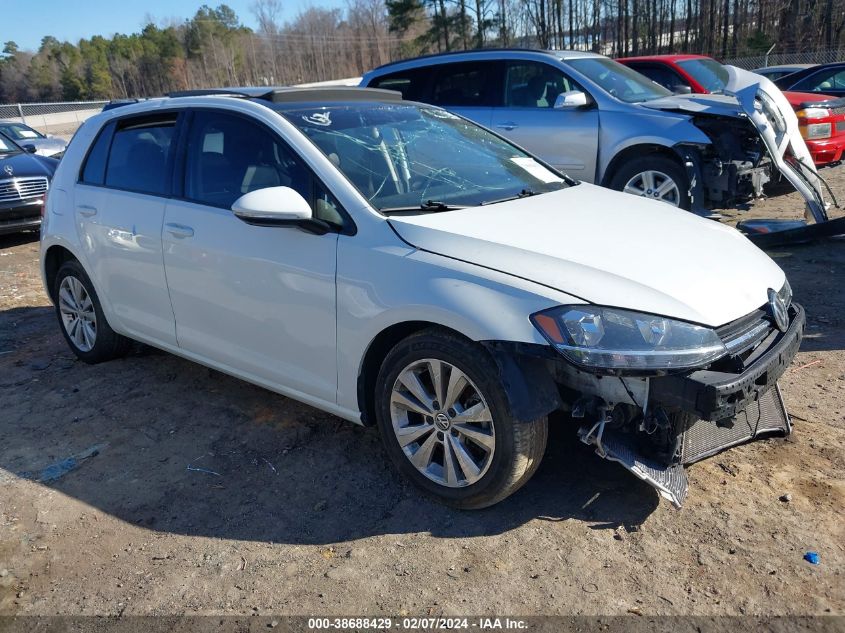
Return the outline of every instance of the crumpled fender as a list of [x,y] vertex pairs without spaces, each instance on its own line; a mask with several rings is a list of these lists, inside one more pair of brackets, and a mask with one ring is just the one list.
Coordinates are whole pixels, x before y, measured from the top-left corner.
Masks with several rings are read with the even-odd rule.
[[534,351],[540,346],[499,341],[481,341],[496,363],[512,416],[516,422],[532,422],[547,415],[562,406],[560,394],[547,365],[547,360]]

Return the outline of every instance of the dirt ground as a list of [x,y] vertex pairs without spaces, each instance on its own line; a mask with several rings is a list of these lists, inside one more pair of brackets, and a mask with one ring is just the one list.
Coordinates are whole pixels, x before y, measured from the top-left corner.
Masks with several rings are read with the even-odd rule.
[[[388,466],[375,430],[360,428],[290,400],[162,352],[139,346],[125,359],[92,367],[74,360],[62,337],[38,276],[36,236],[0,237],[0,614],[356,614],[379,615],[498,614],[845,614],[845,240],[772,250],[808,313],[807,338],[781,384],[796,427],[790,439],[763,441],[735,449],[689,468],[690,496],[679,512],[616,464],[601,460],[575,439],[572,427],[565,418],[552,419],[549,449],[537,474],[522,491],[494,508],[478,512],[455,512],[424,499]],[[726,222],[752,216],[800,217],[803,206],[795,193],[757,201],[748,213],[726,213]],[[845,166],[822,172],[845,200]],[[19,476],[52,466],[54,480],[39,484]],[[75,456],[79,467],[64,474],[62,460]],[[807,551],[819,552],[818,566],[802,560]]]

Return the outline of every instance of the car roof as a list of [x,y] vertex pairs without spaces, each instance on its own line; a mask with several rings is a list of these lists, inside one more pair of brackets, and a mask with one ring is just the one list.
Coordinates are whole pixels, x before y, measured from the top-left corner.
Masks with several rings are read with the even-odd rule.
[[133,114],[145,112],[144,105],[158,107],[169,99],[185,99],[205,97],[216,97],[244,99],[267,105],[274,104],[301,104],[318,105],[356,102],[385,103],[402,101],[401,93],[393,90],[344,86],[316,87],[253,87],[245,86],[186,90],[170,92],[164,97],[139,100],[132,99],[111,101],[102,111],[112,111],[131,106],[141,106],[132,110]]
[[274,103],[286,103],[359,102],[363,101],[378,102],[393,102],[403,100],[400,92],[391,90],[348,86],[332,86],[330,87],[236,87],[189,90],[172,92],[167,95],[171,98],[198,97],[203,96],[224,96],[245,98]]
[[444,52],[425,55],[387,63],[377,67],[366,74],[378,72],[405,64],[422,66],[428,63],[436,64],[454,57],[478,57],[482,58],[489,57],[506,59],[508,55],[514,53],[547,56],[563,60],[567,59],[588,58],[601,58],[606,57],[597,53],[572,50],[554,50],[510,47],[512,48],[490,48]]

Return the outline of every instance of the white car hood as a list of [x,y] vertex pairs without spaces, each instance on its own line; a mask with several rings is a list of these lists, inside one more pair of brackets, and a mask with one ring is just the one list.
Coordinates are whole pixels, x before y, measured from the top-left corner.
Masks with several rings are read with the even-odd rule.
[[453,211],[390,218],[390,222],[402,239],[418,248],[524,278],[589,302],[647,312],[717,327],[749,313],[767,303],[767,289],[780,290],[786,275],[772,260],[736,230],[661,203],[583,183],[563,190],[524,199]]

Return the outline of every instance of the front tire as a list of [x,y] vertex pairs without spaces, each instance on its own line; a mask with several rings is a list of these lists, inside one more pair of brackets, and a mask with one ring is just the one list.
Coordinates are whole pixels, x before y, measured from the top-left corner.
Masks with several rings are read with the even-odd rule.
[[611,189],[655,200],[661,201],[688,211],[691,207],[688,179],[681,165],[676,161],[662,155],[650,155],[640,158],[636,158],[623,163],[614,173],[609,183]]
[[54,304],[63,335],[71,349],[77,357],[87,363],[93,364],[113,359],[126,353],[131,343],[129,339],[114,332],[107,322],[98,297],[89,277],[79,262],[74,260],[68,260],[61,266],[55,278],[53,292]]
[[376,381],[376,418],[379,431],[389,457],[396,468],[420,489],[447,505],[463,509],[478,509],[490,506],[512,494],[528,481],[539,465],[547,442],[547,418],[518,423],[511,415],[496,365],[483,348],[454,334],[434,328],[411,336],[398,343],[385,358]]

